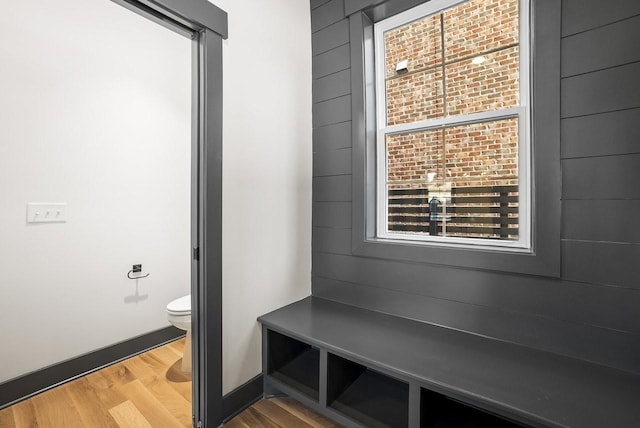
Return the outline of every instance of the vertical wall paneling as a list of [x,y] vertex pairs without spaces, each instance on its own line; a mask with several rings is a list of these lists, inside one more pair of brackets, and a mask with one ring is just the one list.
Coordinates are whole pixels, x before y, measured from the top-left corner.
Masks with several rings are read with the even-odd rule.
[[349,42],[348,29],[349,29],[347,20],[343,20],[322,29],[312,34],[312,49],[313,55],[317,55],[323,53]]
[[640,126],[636,126],[640,121],[640,107],[628,110],[564,119],[561,126],[562,138],[562,158],[587,157],[640,153]]
[[630,243],[640,244],[640,228],[636,222],[640,217],[640,199],[610,199],[596,200],[584,199],[582,200],[565,200],[563,206],[563,238],[573,240]]
[[316,102],[324,101],[346,95],[350,94],[350,70],[344,70],[313,80],[313,101]]
[[313,131],[313,148],[314,152],[321,151],[327,151],[349,147],[351,147],[351,124],[350,120],[345,122],[341,122],[333,125],[316,128]]
[[563,160],[563,199],[640,199],[640,158],[640,154],[622,155],[569,159]]
[[314,153],[313,168],[314,176],[326,176],[350,174],[351,172],[351,148],[346,148],[344,149],[340,149],[333,151],[327,151]]
[[324,76],[340,71],[349,69],[350,65],[350,48],[349,44],[346,44],[316,56],[313,61],[313,75],[314,79],[318,79]]
[[317,8],[330,1],[331,0],[310,0],[310,4],[311,10],[317,9]]
[[619,22],[601,27],[569,37],[563,39],[562,44],[563,55],[562,60],[562,73],[563,77],[605,69],[614,66],[640,61],[640,49],[636,49],[640,42],[640,15]]
[[638,83],[638,75],[640,75],[640,61],[626,65],[622,65],[591,73],[584,74],[563,79],[561,96],[562,102],[562,118],[588,115],[632,108],[640,107],[640,87]]
[[322,227],[348,229],[351,225],[351,202],[317,202],[313,204],[313,227]]
[[[365,31],[367,16],[358,11],[365,9],[370,16],[385,8],[396,11],[411,3],[405,0],[344,0],[345,16],[335,16],[336,6],[323,1],[324,11],[316,9],[313,38],[314,124],[313,292],[315,296],[488,336],[640,373],[640,364],[637,360],[640,326],[637,310],[640,305],[640,263],[640,189],[640,126],[640,65],[638,51],[640,3],[634,0],[616,0],[606,3],[593,0],[562,0],[561,76],[549,84],[562,94],[561,112],[553,112],[555,121],[561,118],[562,184],[553,192],[562,192],[562,255],[561,278],[554,278],[456,268],[448,266],[352,255],[347,237],[360,220],[350,209],[362,200],[367,189],[350,188],[350,174],[364,174],[364,168],[354,154],[365,135],[350,130],[363,125],[366,112],[344,110],[355,100],[365,96],[365,88],[350,69],[362,68],[364,51],[353,57],[354,31]],[[555,0],[533,0],[542,4],[557,4]],[[348,86],[346,76],[351,72],[352,80]],[[346,160],[353,164],[351,169],[346,169]]]
[[583,241],[564,241],[563,246],[563,275],[566,279],[598,284],[622,286],[636,289],[640,291],[640,262],[640,245],[636,244]]
[[317,127],[329,125],[351,120],[351,99],[349,94],[344,96],[316,103],[313,106],[313,126]]
[[636,0],[611,0],[604,2],[600,0],[562,0],[562,8],[563,24],[562,33],[564,37],[573,34],[590,30],[602,26],[620,21],[636,15],[640,14],[640,3]]
[[311,11],[311,24],[312,32],[315,32],[332,24],[343,18],[344,14],[344,7],[343,0],[332,0]]
[[321,202],[338,201],[342,202],[351,200],[351,175],[338,175],[336,176],[318,177],[313,180],[313,200],[317,202]]

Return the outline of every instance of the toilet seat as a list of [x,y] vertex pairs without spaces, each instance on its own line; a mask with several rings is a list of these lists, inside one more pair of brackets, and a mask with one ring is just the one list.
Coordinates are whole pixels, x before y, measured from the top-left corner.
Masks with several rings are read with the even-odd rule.
[[186,337],[182,360],[181,370],[186,373],[191,373],[191,295],[187,295],[171,301],[166,307],[168,320],[173,326],[182,330],[186,331]]
[[179,316],[184,315],[191,315],[191,295],[187,295],[173,301],[168,304],[166,308],[168,314],[173,315]]

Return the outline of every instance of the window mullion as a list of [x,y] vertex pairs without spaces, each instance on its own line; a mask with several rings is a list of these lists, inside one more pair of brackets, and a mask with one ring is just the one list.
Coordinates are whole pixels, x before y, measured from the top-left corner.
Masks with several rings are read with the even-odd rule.
[[512,107],[504,109],[457,116],[453,116],[401,124],[388,126],[381,126],[380,129],[385,135],[392,134],[396,134],[415,131],[423,131],[445,127],[451,127],[459,125],[463,125],[486,122],[521,116],[526,107]]

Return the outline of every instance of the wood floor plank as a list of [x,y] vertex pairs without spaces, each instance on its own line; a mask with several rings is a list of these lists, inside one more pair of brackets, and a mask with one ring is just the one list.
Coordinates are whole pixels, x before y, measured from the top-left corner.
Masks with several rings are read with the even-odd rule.
[[[182,360],[183,354],[182,349],[178,352],[170,346],[164,346],[155,349],[149,352],[149,354],[154,356],[165,363],[168,367],[172,367],[177,364],[180,365],[182,364]],[[176,375],[180,374],[180,379],[183,381],[191,381],[191,373],[185,373],[180,370]],[[184,339],[182,342],[184,347]]]
[[166,367],[170,367],[172,365],[177,361],[181,360],[182,356],[182,353],[177,353],[173,350],[166,347],[160,347],[149,351],[148,355],[149,354],[155,357],[162,362]]
[[[183,374],[179,369],[180,365],[178,361],[174,362],[172,367],[166,367],[167,362],[160,364],[160,359],[154,356],[144,357],[142,355],[137,358],[133,358],[124,362],[124,363],[132,374],[146,385],[155,384],[157,389],[159,383],[165,382],[169,388],[163,389],[166,396],[171,397],[172,395],[169,391],[169,389],[178,394],[184,400],[191,402],[192,387],[190,374]],[[191,410],[189,410],[189,423],[191,423]],[[156,382],[157,379],[162,379],[162,382]]]
[[[92,427],[122,428],[191,427],[191,377],[180,370],[181,362],[181,348],[184,344],[184,339],[175,342],[115,364],[23,401],[0,412],[0,428],[59,428]],[[336,424],[288,397],[259,401],[226,424],[225,428],[339,428]]]
[[313,426],[295,415],[274,403],[272,400],[260,400],[253,405],[252,407],[270,419],[285,427],[306,428],[312,428]]
[[182,357],[184,349],[186,338],[183,338],[169,343],[167,347],[174,352],[180,357]]
[[285,428],[341,428],[341,425],[335,423],[292,399],[287,397],[283,398],[264,399],[257,402],[224,425],[225,428],[245,428],[262,427],[273,428],[279,426]]
[[67,384],[66,390],[71,398],[82,420],[88,426],[98,428],[117,428],[118,426],[116,422],[109,413],[102,403],[95,388],[85,376]]
[[236,417],[243,423],[250,427],[271,428],[289,428],[287,427],[276,423],[260,412],[256,410],[252,406],[244,411]]
[[127,360],[122,363],[126,368],[129,373],[131,373],[132,377],[143,382],[153,379],[163,372],[163,367],[155,368],[146,363],[142,356],[138,356]]
[[149,351],[141,355],[138,357],[154,371],[163,372],[167,367],[167,363],[160,358],[151,351]]
[[129,371],[123,362],[120,362],[113,365],[104,368],[99,371],[108,381],[112,386],[117,386],[122,385],[135,380],[135,376]]
[[126,384],[119,386],[118,389],[123,392],[152,426],[156,427],[171,428],[171,427],[182,428],[183,426],[177,418],[172,415],[162,402],[157,399],[139,380],[135,380]]
[[16,428],[27,428],[38,427],[36,417],[35,410],[32,399],[28,399],[14,405],[10,407],[12,411]]
[[13,414],[12,408],[10,407],[2,410],[0,410],[0,427],[5,428],[15,428],[16,426]]
[[86,376],[85,377],[88,383],[93,387],[97,397],[104,408],[109,409],[118,405],[126,401],[126,397],[123,395],[116,389],[117,385],[115,385],[104,376],[102,370],[92,373]]
[[[190,402],[192,402],[192,381],[185,382],[181,382],[169,381],[169,386],[172,388],[185,399]],[[179,363],[175,369],[179,371]]]
[[109,412],[120,428],[136,427],[137,428],[153,428],[131,401],[126,401],[109,410]]
[[31,398],[35,411],[36,419],[38,427],[50,427],[55,428],[59,427],[70,428],[84,428],[86,427],[80,416],[80,415],[67,391],[67,385],[63,385],[42,393]]
[[310,425],[315,428],[340,428],[340,425],[337,424],[314,411],[304,406],[297,401],[288,397],[284,397],[280,398],[276,398],[269,400],[276,404]]
[[184,427],[188,428],[192,426],[192,405],[190,401],[186,399],[178,392],[174,389],[163,379],[157,379],[157,378],[144,384],[147,389],[152,393],[154,397],[158,399],[177,420],[181,422]]
[[192,408],[190,398],[191,383],[189,382],[187,386],[189,393],[187,397],[183,396],[180,392],[173,387],[172,383],[167,379],[167,375],[164,369],[158,371],[152,368],[144,362],[142,358],[132,358],[124,363],[130,371],[152,394],[156,398],[164,404],[171,414],[175,416],[184,426],[189,427],[192,423]]
[[234,417],[232,420],[224,424],[224,428],[251,428],[246,424],[242,421],[240,417]]

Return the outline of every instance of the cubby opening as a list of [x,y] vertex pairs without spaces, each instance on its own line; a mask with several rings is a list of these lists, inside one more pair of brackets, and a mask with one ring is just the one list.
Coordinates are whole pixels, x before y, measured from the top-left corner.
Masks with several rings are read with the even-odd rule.
[[420,412],[421,418],[420,424],[421,428],[523,428],[524,426],[460,402],[438,393],[422,388],[420,403],[421,408]]
[[313,399],[318,402],[319,396],[319,349],[307,344],[271,330],[268,330],[267,374],[275,379],[291,387]]
[[408,408],[409,388],[408,384],[370,369],[362,365],[329,353],[328,357],[327,380],[327,405],[342,414],[368,427],[375,428],[406,428],[408,424]]

